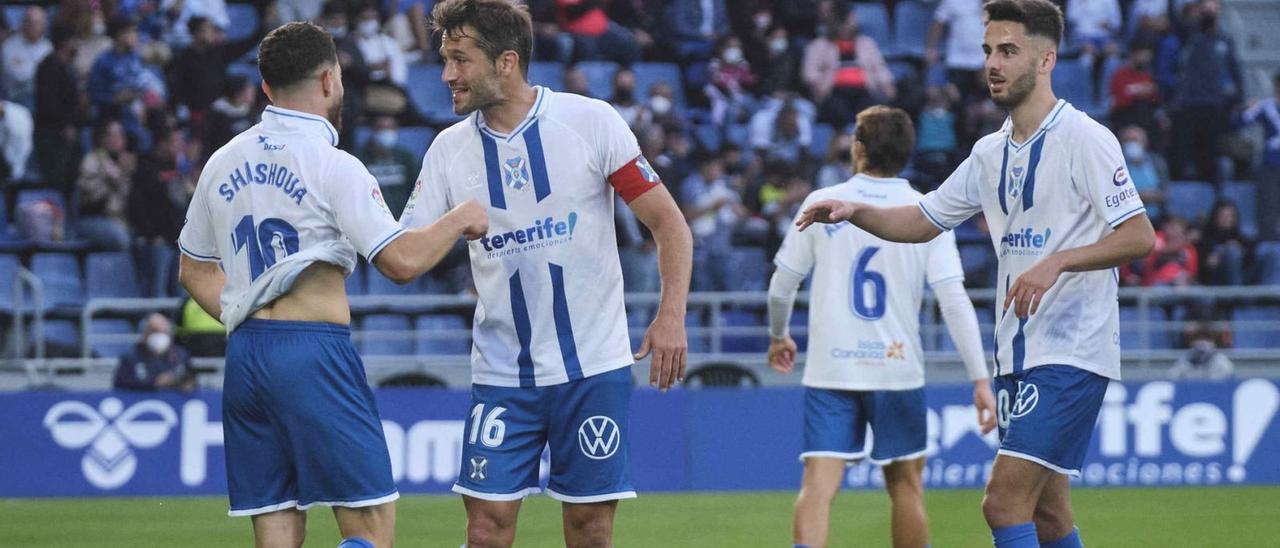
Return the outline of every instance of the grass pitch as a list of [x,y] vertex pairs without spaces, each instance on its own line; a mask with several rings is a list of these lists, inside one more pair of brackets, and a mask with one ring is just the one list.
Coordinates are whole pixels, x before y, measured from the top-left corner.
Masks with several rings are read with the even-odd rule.
[[[1280,538],[1280,487],[1227,487],[1217,488],[1117,489],[1080,489],[1072,493],[1085,544],[1091,547],[1232,547],[1277,546]],[[0,546],[77,548],[202,547],[252,546],[249,519],[226,517],[224,498],[118,498],[114,499],[78,499],[0,500]],[[626,547],[751,547],[790,546],[792,493],[649,494],[621,503],[616,526],[616,545]],[[463,543],[465,515],[459,498],[451,496],[405,496],[398,503],[397,547],[456,547]],[[980,491],[937,491],[926,493],[933,547],[990,547],[989,534],[980,515]],[[889,546],[889,503],[882,492],[845,492],[837,499],[832,518],[831,546]],[[537,495],[524,502],[515,545],[535,547],[562,546],[559,503]],[[331,513],[319,507],[309,512],[307,547],[334,547],[340,541]]]

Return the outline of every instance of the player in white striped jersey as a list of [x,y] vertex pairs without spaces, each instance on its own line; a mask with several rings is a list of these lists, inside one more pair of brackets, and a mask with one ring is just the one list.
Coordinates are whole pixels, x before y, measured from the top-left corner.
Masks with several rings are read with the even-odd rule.
[[344,280],[359,253],[385,274],[402,282],[413,279],[435,264],[460,236],[477,237],[487,231],[484,208],[474,202],[463,203],[429,227],[406,231],[397,224],[382,199],[376,181],[353,156],[336,149],[343,90],[333,39],[322,29],[309,23],[290,23],[271,32],[259,47],[259,64],[266,93],[273,103],[257,124],[214,153],[202,171],[180,238],[180,280],[202,308],[223,322],[229,332],[222,409],[231,515],[252,516],[258,546],[300,546],[305,532],[305,509],[313,505],[332,506],[347,548],[385,547],[393,543],[396,491],[378,412],[360,360],[351,343]]
[[[430,223],[462,200],[476,199],[487,206],[492,230],[470,245],[470,260],[479,300],[474,320],[472,411],[468,418],[461,473],[453,490],[463,495],[468,514],[468,542],[474,545],[510,545],[522,497],[539,490],[539,456],[549,445],[551,462],[547,494],[563,502],[566,545],[610,545],[616,500],[636,496],[629,477],[628,431],[632,362],[654,350],[649,382],[664,390],[683,376],[686,342],[683,324],[691,265],[691,236],[679,208],[644,158],[626,122],[606,102],[529,85],[525,77],[531,53],[532,27],[527,8],[511,0],[446,0],[432,8],[433,27],[442,33],[443,79],[452,91],[454,111],[469,116],[438,135],[425,155],[422,172],[400,222],[408,228]],[[613,212],[616,192],[655,235],[662,278],[662,302],[637,354],[632,354],[627,330]]]
[[986,489],[983,510],[997,547],[1049,546],[1063,548],[1082,545],[1071,512],[1068,476],[1078,475],[1109,380],[1119,378],[1118,281],[1114,268],[1146,255],[1154,244],[1154,232],[1127,171],[1118,141],[1106,128],[1054,96],[1050,81],[1063,29],[1062,12],[1048,0],[992,0],[983,5],[988,20],[984,41],[989,89],[995,102],[1009,110],[1009,119],[999,131],[978,141],[971,154],[939,189],[925,196],[918,206],[881,208],[861,203],[833,201],[814,203],[802,215],[798,224],[847,221],[891,241],[926,242],[978,212],[984,212],[999,259],[996,388],[1001,445]]
[[[883,467],[886,488],[892,500],[892,537],[894,546],[927,546],[928,529],[923,498],[922,472],[927,448],[927,410],[924,397],[924,364],[918,317],[926,283],[938,298],[943,316],[972,381],[981,434],[995,428],[995,407],[975,312],[963,286],[963,272],[953,234],[947,233],[926,244],[891,243],[844,222],[804,232],[792,228],[774,259],[777,267],[769,289],[770,366],[784,374],[792,371],[797,347],[787,330],[797,288],[812,269],[813,275],[809,313],[809,340],[803,383],[805,387],[803,482],[796,505],[793,538],[796,545],[826,546],[830,507],[841,485],[846,464],[866,458]],[[905,179],[895,177],[908,163],[916,135],[909,115],[902,110],[877,105],[858,113],[852,151],[856,175],[847,182],[812,192],[804,205],[827,199],[854,200],[883,207],[917,204],[921,196]],[[868,426],[875,437],[868,441]]]

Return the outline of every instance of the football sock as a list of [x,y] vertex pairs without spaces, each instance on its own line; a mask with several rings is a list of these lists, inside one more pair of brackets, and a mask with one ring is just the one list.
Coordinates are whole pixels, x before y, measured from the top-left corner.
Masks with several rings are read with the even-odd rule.
[[1083,548],[1078,527],[1073,528],[1072,532],[1064,537],[1047,544],[1041,545],[1045,548]]
[[994,546],[997,548],[1039,548],[1039,542],[1037,536],[1034,522],[1033,521],[992,530]]
[[361,537],[351,537],[343,540],[338,546],[338,548],[375,548],[373,543]]

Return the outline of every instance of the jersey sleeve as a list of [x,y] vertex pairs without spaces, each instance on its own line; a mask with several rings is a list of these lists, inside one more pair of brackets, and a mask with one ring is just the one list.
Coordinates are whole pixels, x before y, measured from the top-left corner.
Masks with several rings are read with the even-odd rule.
[[951,281],[964,281],[964,273],[956,242],[954,232],[944,232],[929,242],[928,257],[926,273],[926,281],[931,287]]
[[404,228],[412,229],[432,224],[452,208],[447,191],[448,185],[445,175],[446,166],[441,154],[434,144],[424,156],[421,168],[410,196],[400,218],[400,223]]
[[1086,137],[1075,142],[1075,156],[1072,160],[1072,180],[1077,190],[1085,195],[1095,213],[1113,228],[1129,218],[1145,212],[1145,208],[1130,176],[1118,141],[1111,133],[1100,126],[1095,126],[1086,133]]
[[[793,221],[779,249],[775,256],[774,261],[778,268],[786,270],[802,277],[807,276],[811,270],[816,260],[812,238],[825,227],[821,225],[814,225],[804,232],[800,232]],[[799,208],[800,213],[804,211],[815,199],[811,194]]]
[[350,155],[344,154],[331,169],[324,181],[324,189],[329,208],[339,229],[352,243],[358,252],[370,261],[388,244],[403,233],[404,229],[397,222],[386,204],[376,180],[360,162]]
[[945,232],[950,230],[981,210],[982,208],[978,186],[976,162],[972,154],[936,189],[923,197],[919,204],[921,211],[930,222]]
[[625,202],[629,203],[661,183],[656,172],[642,155],[636,137],[624,120],[611,106],[605,105],[600,110],[595,142],[600,163],[609,183]]
[[[197,188],[188,207],[183,227],[178,238],[178,245],[181,252],[195,260],[209,262],[217,262],[221,260],[219,254],[211,216],[207,199],[208,182],[203,179],[197,184]],[[212,174],[212,170],[205,170],[204,175]]]

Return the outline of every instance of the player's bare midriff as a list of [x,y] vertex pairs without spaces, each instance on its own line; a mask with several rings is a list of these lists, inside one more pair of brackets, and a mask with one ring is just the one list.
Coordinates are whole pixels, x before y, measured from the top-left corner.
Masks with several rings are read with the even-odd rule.
[[254,312],[251,316],[255,319],[322,322],[346,325],[350,324],[350,310],[345,291],[345,274],[341,268],[332,264],[317,261],[305,269],[298,275],[291,290]]

